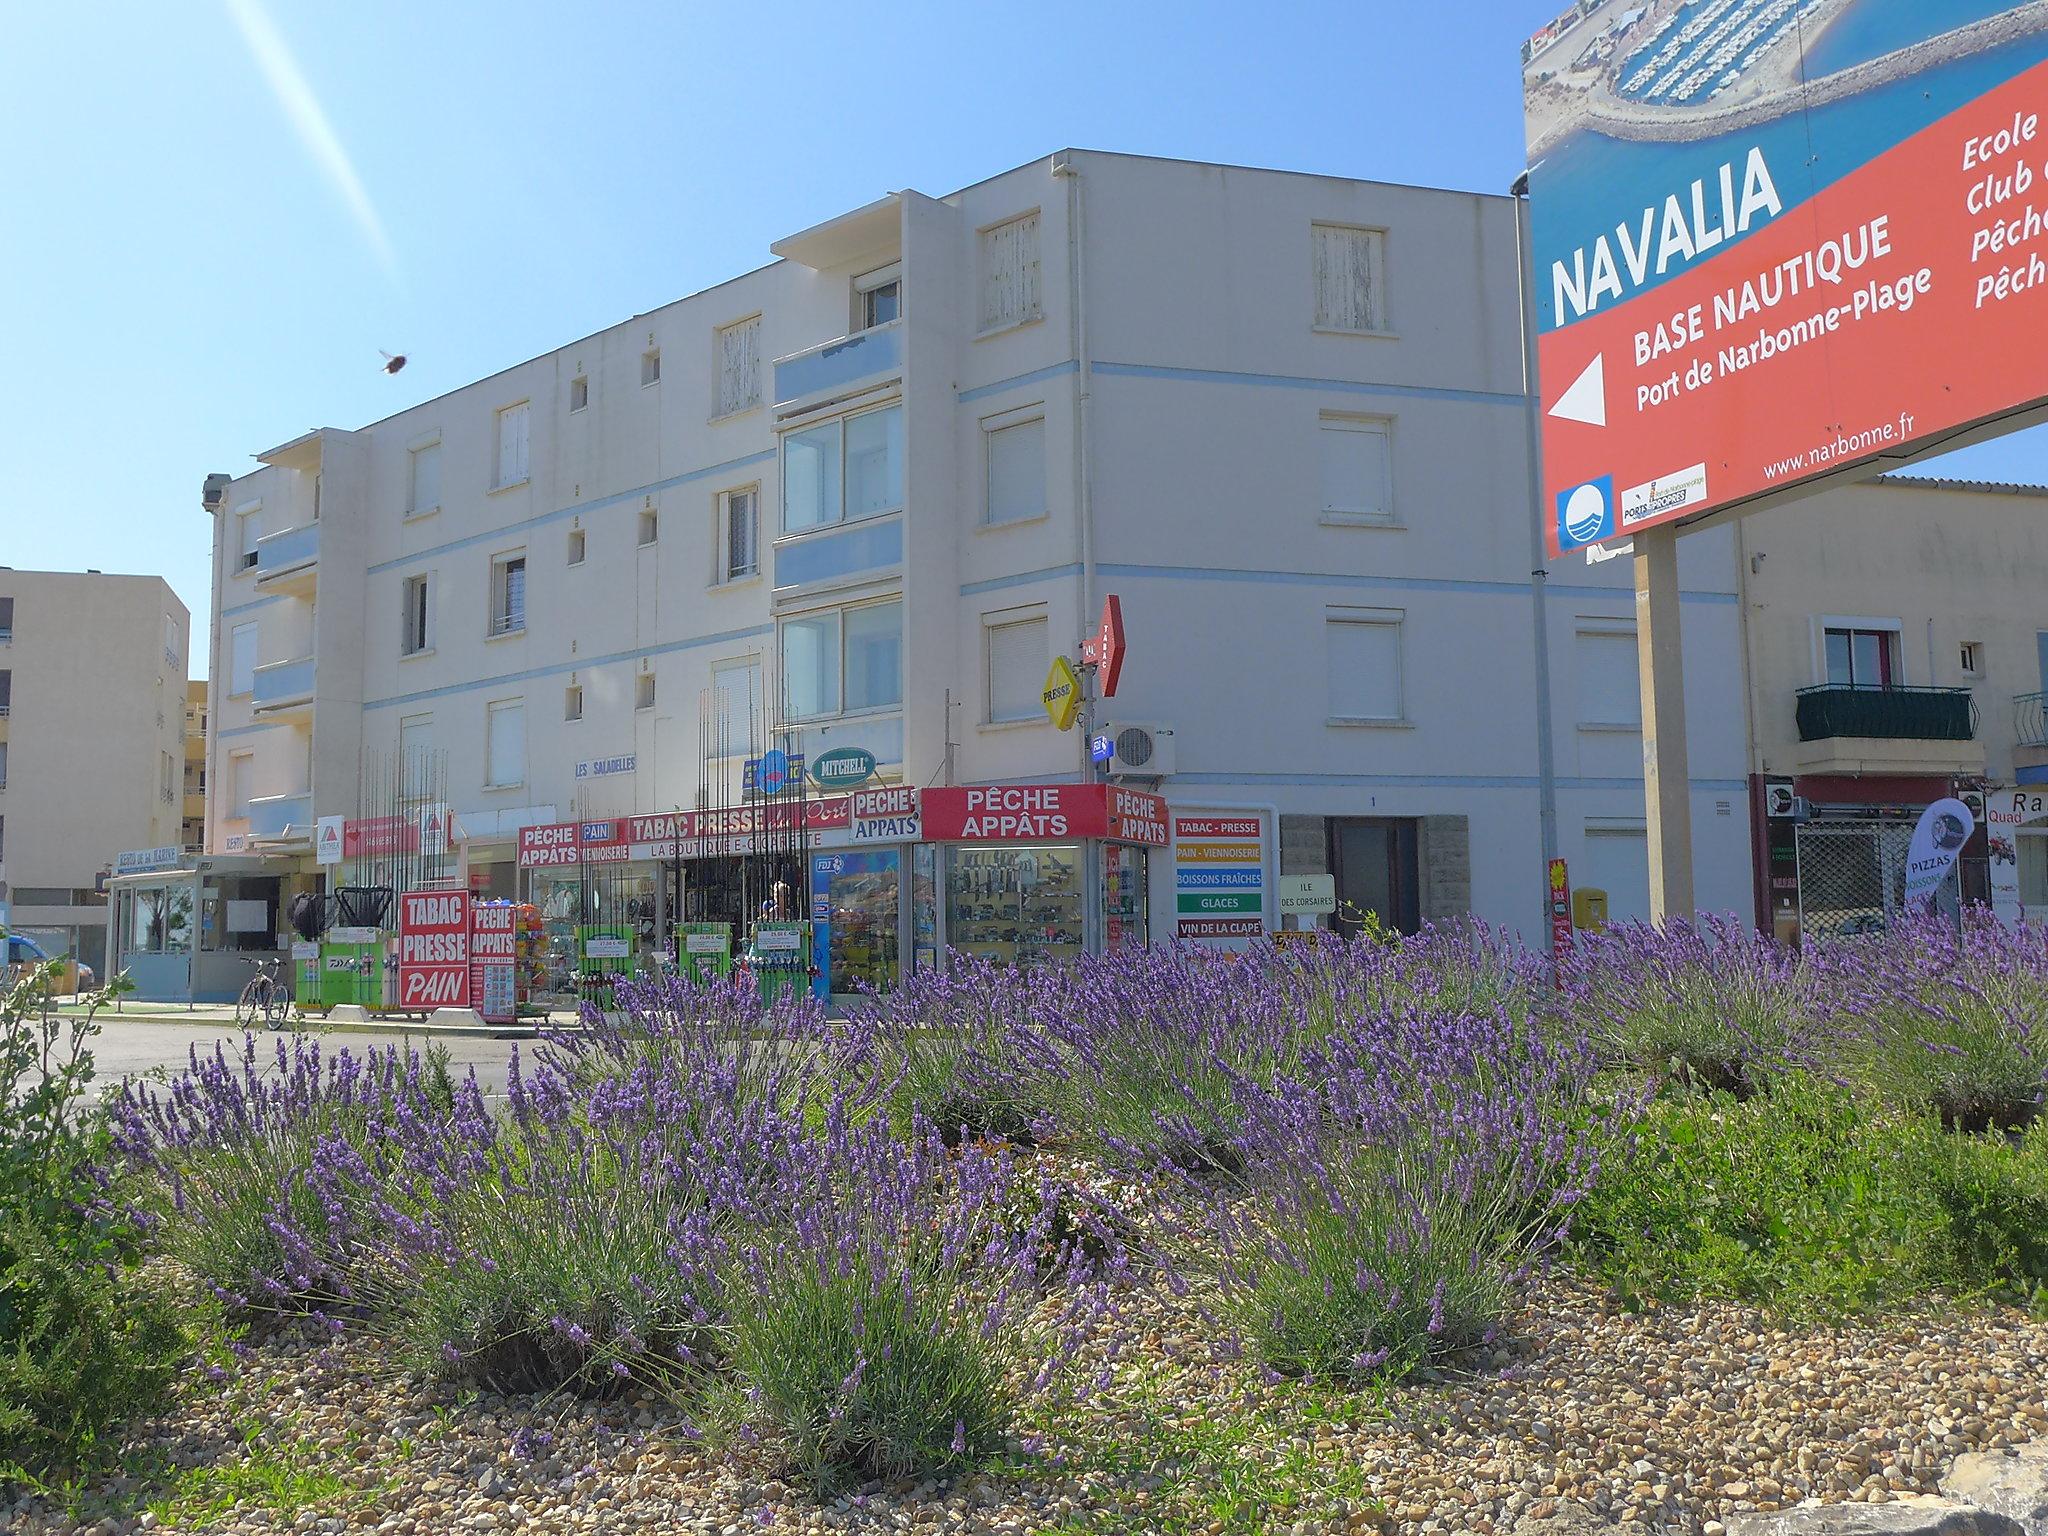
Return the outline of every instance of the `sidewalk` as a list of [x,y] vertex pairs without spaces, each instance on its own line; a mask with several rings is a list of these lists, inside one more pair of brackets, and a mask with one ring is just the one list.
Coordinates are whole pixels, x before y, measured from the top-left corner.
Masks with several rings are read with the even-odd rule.
[[[530,1039],[543,1027],[571,1027],[578,1021],[574,1011],[556,1010],[543,1017],[525,1018],[516,1024],[430,1022],[404,1018],[363,1017],[331,1018],[314,1013],[293,1021],[290,1029],[303,1033],[342,1032],[399,1035]],[[119,1006],[109,1005],[97,1010],[100,1018],[131,1023],[198,1024],[236,1028],[235,1012],[231,1004],[203,1003],[193,1005],[124,999]],[[53,1011],[64,1017],[81,1017],[91,1010],[75,1000],[57,1002]]]

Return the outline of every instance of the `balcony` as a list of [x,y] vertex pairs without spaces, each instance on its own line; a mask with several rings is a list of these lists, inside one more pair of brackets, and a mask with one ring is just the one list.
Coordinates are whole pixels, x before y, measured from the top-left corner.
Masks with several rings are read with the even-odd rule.
[[901,373],[903,348],[900,320],[777,359],[772,363],[776,409],[780,413],[817,405],[885,382]]
[[266,589],[309,595],[315,588],[319,541],[319,523],[314,522],[266,536],[257,542],[257,584]]
[[247,815],[248,836],[252,839],[271,840],[310,839],[313,829],[310,791],[291,795],[258,797],[250,801]]
[[1870,687],[1827,685],[1797,690],[1796,719],[1800,741],[1798,767],[1807,773],[1925,775],[1983,774],[1986,760],[1983,745],[1977,738],[1975,705],[1969,689],[1918,687]]
[[315,664],[313,658],[308,657],[260,666],[254,670],[252,702],[255,713],[267,719],[284,719],[310,713],[314,696]]

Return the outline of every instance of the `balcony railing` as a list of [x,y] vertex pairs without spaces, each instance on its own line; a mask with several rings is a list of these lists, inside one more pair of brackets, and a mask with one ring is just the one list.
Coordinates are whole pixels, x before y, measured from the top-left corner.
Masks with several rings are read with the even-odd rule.
[[1969,689],[1957,688],[1824,685],[1797,690],[1796,721],[1802,742],[1842,737],[1932,741],[1974,741],[1977,712]]
[[319,524],[314,522],[266,536],[257,542],[258,582],[286,572],[314,564],[318,559]]
[[249,836],[259,838],[279,838],[293,831],[307,836],[312,832],[311,795],[307,792],[294,795],[259,797],[250,801],[248,808]]
[[272,708],[310,700],[314,693],[315,665],[314,659],[309,657],[268,664],[257,668],[254,673],[252,700],[256,709]]
[[2048,694],[2036,692],[2016,696],[2013,705],[2013,721],[2016,745],[2039,748],[2048,747]]
[[775,400],[779,407],[813,396],[846,391],[851,385],[899,371],[902,364],[901,322],[894,323],[831,341],[773,362]]

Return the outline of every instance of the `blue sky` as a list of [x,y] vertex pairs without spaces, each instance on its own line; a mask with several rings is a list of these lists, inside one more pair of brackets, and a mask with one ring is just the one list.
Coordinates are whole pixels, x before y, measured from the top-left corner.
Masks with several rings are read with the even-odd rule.
[[[0,225],[0,411],[0,563],[162,573],[196,614],[207,612],[208,526],[197,506],[201,478],[316,425],[357,426],[762,263],[770,240],[902,186],[937,195],[1068,144],[1499,192],[1523,163],[1516,43],[1554,7],[1548,1],[1125,4],[704,5],[697,3],[298,3],[294,0],[107,1],[0,8],[0,158],[8,212]],[[1955,456],[1944,472],[2048,480],[2048,440],[2038,431]],[[395,379],[379,373],[381,347],[412,358]]]

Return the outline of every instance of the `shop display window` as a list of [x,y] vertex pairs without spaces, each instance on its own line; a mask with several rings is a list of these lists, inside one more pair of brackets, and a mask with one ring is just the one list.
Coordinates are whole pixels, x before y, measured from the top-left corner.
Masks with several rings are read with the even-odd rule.
[[881,991],[893,988],[900,979],[899,938],[901,855],[896,849],[822,853],[812,856],[813,890],[818,903],[814,914],[824,922],[826,973],[831,993],[845,995],[867,988]]
[[1084,949],[1084,886],[1081,847],[1070,844],[1005,847],[956,847],[949,853],[947,881],[948,941],[952,948],[1002,964],[1077,961]]

